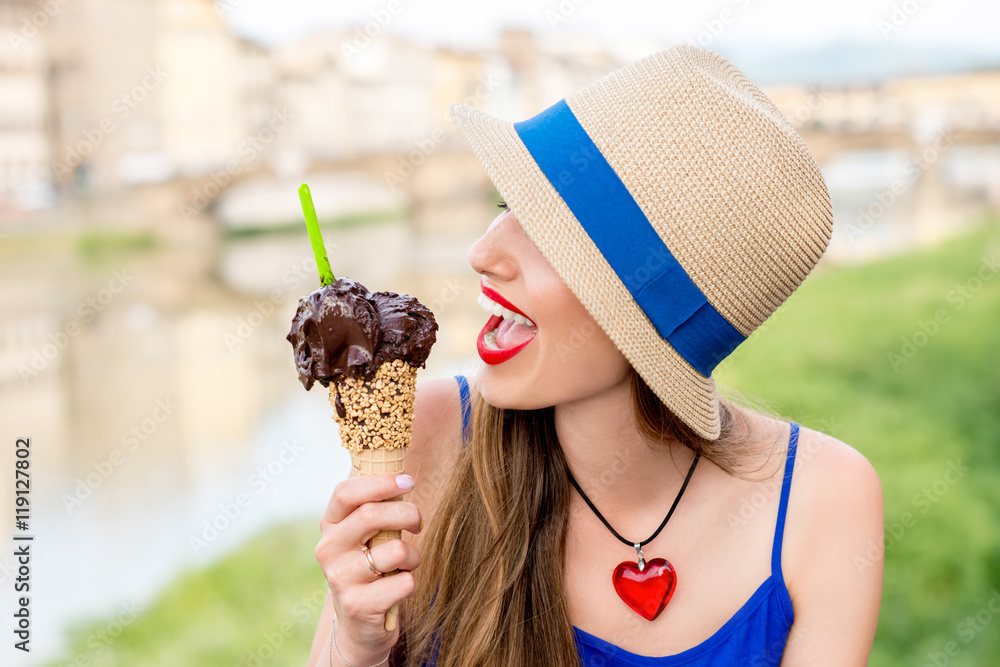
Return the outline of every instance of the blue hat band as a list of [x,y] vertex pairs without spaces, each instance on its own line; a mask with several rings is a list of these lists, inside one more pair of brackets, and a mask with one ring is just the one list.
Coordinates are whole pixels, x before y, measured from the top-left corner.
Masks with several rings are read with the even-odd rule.
[[706,376],[746,338],[716,310],[674,257],[613,169],[590,138],[563,99],[530,119],[512,125],[541,170],[569,208],[660,335],[701,375]]

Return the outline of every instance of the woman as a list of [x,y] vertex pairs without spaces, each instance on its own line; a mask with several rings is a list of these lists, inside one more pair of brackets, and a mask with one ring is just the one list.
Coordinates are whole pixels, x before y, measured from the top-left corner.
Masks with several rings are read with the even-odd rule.
[[[462,377],[420,383],[407,476],[352,477],[338,484],[323,519],[316,554],[330,585],[309,664],[568,665],[867,665],[878,617],[884,563],[867,556],[882,537],[882,497],[878,476],[862,454],[829,436],[719,397],[711,371],[797,288],[824,252],[833,226],[827,189],[807,147],[770,101],[730,63],[711,51],[687,46],[665,50],[606,76],[526,121],[512,125],[456,104],[452,116],[506,201],[503,211],[469,251],[469,263],[482,277],[483,305],[494,314],[480,333],[479,352],[486,364],[468,387]],[[403,539],[362,552],[360,545],[380,529],[403,529]],[[401,600],[400,628],[386,632],[382,613]],[[403,502],[379,503],[402,493]]]

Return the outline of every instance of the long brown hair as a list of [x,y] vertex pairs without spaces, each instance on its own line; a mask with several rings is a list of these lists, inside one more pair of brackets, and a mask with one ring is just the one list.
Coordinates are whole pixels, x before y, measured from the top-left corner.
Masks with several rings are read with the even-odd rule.
[[[570,495],[567,464],[556,435],[553,407],[536,410],[499,409],[488,404],[474,391],[471,442],[456,459],[422,539],[422,566],[416,570],[417,591],[402,604],[403,650],[407,667],[421,667],[436,654],[438,667],[521,667],[578,665],[577,649],[564,593],[562,568]],[[670,446],[677,441],[736,477],[739,466],[754,448],[748,408],[720,396],[721,435],[716,441],[703,439],[667,409],[631,366],[628,375],[638,428],[651,446]]]

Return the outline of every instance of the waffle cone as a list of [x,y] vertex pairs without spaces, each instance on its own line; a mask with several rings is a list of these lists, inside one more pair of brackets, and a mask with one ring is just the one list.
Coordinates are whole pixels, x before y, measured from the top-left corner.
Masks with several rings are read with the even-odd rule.
[[[383,448],[365,449],[358,453],[351,453],[352,465],[352,475],[366,475],[388,473],[402,473],[404,469],[404,462],[405,448],[399,448],[389,449]],[[401,538],[401,531],[397,530],[387,531],[382,530],[365,543],[370,549],[391,540]],[[396,627],[398,616],[398,604],[395,604],[386,612],[384,626],[386,630],[391,631]],[[383,573],[388,576],[398,572],[398,570]],[[389,500],[399,500],[403,496],[398,496]]]
[[[351,451],[352,476],[403,472],[405,452],[410,443],[416,384],[415,379],[417,369],[402,360],[393,360],[380,366],[374,378],[368,381],[346,378],[330,388],[330,400],[335,409],[334,418],[338,421],[342,445]],[[379,532],[366,543],[369,548],[401,537],[401,530]],[[398,618],[398,603],[386,611],[384,628],[391,631],[396,627]],[[395,570],[384,574],[388,576],[399,571]],[[401,495],[389,500],[400,500]]]

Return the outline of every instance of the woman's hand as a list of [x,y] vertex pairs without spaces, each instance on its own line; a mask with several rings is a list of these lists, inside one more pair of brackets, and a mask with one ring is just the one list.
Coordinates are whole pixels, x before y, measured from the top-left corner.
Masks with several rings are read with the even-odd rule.
[[376,567],[380,572],[401,571],[391,575],[378,576],[373,573],[361,547],[381,530],[407,530],[413,533],[420,532],[422,517],[416,505],[405,500],[382,502],[408,492],[413,489],[413,478],[407,475],[381,474],[366,476],[352,476],[337,484],[320,525],[322,536],[314,551],[330,587],[336,616],[336,646],[346,661],[360,665],[371,665],[385,657],[398,640],[400,631],[399,624],[391,633],[384,630],[384,614],[392,605],[411,595],[416,587],[412,572],[421,562],[420,553],[413,545],[398,539],[377,545],[369,551]]

